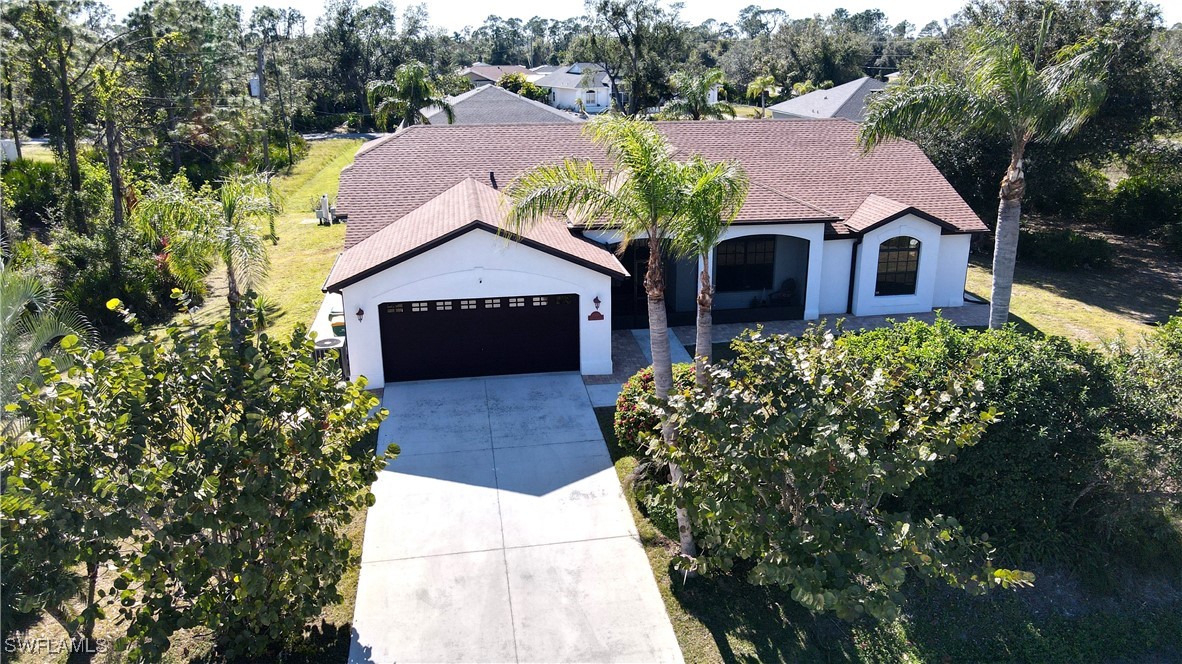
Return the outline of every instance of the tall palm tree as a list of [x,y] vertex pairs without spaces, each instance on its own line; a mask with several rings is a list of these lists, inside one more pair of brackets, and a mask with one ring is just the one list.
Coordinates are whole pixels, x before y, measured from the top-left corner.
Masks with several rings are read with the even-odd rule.
[[697,156],[685,164],[686,182],[685,211],[671,235],[672,248],[678,253],[700,259],[699,288],[697,303],[695,354],[695,374],[697,384],[705,386],[707,382],[707,367],[711,361],[712,341],[712,313],[714,289],[711,277],[711,253],[742,208],[748,189],[748,178],[737,162],[711,162]]
[[1060,49],[1044,64],[1043,51],[1053,14],[1045,12],[1033,58],[1026,57],[1013,36],[991,29],[979,29],[968,36],[964,80],[953,80],[945,76],[926,77],[890,87],[871,101],[859,140],[868,151],[887,139],[903,137],[928,128],[964,128],[974,131],[1005,136],[1010,142],[1011,158],[1001,182],[993,264],[990,328],[1001,328],[1008,319],[1018,241],[1022,199],[1025,193],[1024,154],[1031,143],[1053,143],[1073,135],[1098,111],[1106,96],[1106,71],[1110,47],[1094,37]]
[[[667,236],[683,215],[685,198],[685,168],[672,159],[673,149],[653,125],[645,121],[605,113],[587,124],[585,130],[593,141],[606,149],[614,164],[614,169],[600,170],[590,161],[568,159],[559,164],[537,166],[523,174],[505,191],[513,204],[509,216],[510,228],[520,231],[546,216],[568,216],[590,225],[618,231],[623,239],[622,247],[641,238],[647,238],[649,254],[644,281],[646,293],[656,399],[666,400],[674,387],[665,302],[665,281],[662,252]],[[692,558],[697,552],[685,507],[677,507],[677,515],[682,553]],[[665,444],[674,445],[673,425],[666,418],[660,427]],[[674,465],[670,469],[673,482],[681,482],[681,469]]]
[[766,110],[766,100],[767,94],[774,93],[777,88],[775,77],[769,74],[756,77],[748,86],[746,91],[748,98],[759,98],[760,102],[760,117],[763,117]]
[[695,120],[733,118],[736,114],[734,107],[728,103],[719,101],[710,103],[710,92],[725,83],[725,73],[719,69],[712,69],[703,73],[675,72],[669,80],[679,96],[664,106],[662,113],[668,117]]
[[271,187],[264,177],[257,175],[239,175],[223,181],[216,190],[207,186],[194,191],[182,174],[168,184],[153,187],[136,208],[137,220],[149,237],[165,244],[165,265],[170,274],[189,292],[202,292],[204,279],[217,262],[225,266],[227,275],[227,295],[231,325],[236,328],[241,324],[240,307],[243,293],[255,289],[267,275],[269,259],[265,241],[270,235],[263,232],[259,223],[275,215],[276,207]]
[[[57,344],[65,336],[74,335],[84,339],[90,338],[94,333],[86,320],[67,303],[58,301],[51,289],[34,276],[17,272],[0,260],[0,407],[15,401],[19,382],[26,378],[39,379],[38,363],[45,357],[63,369],[66,359]],[[0,433],[7,437],[17,434],[21,424],[16,420],[5,417],[0,427]]]
[[429,68],[423,62],[413,61],[397,67],[393,80],[383,81],[370,81],[367,85],[367,98],[379,128],[388,127],[390,119],[397,119],[398,129],[417,124],[430,124],[423,109],[438,107],[444,112],[449,124],[454,123],[454,113],[444,94],[431,78]]

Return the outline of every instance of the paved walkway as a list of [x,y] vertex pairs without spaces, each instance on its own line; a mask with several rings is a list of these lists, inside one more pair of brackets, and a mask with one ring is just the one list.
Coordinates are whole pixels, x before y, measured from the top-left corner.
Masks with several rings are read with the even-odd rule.
[[391,462],[372,488],[378,500],[368,513],[349,662],[681,662],[680,651],[580,375],[569,373],[389,384],[384,388],[384,405],[391,413],[379,432],[379,450],[396,441],[403,455]]

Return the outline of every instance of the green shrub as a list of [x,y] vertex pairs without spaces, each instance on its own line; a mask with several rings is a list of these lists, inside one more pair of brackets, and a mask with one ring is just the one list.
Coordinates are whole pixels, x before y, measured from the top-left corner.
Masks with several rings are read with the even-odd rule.
[[1112,194],[1110,216],[1112,227],[1119,232],[1133,234],[1142,233],[1167,224],[1182,223],[1182,174],[1169,172],[1137,175],[1127,178],[1118,183]]
[[1165,225],[1182,224],[1182,145],[1162,140],[1141,145],[1125,159],[1129,176],[1117,184],[1111,195],[1109,215],[1110,223],[1115,230],[1127,233],[1143,233]]
[[175,309],[168,294],[176,285],[161,267],[156,255],[152,254],[137,233],[125,232],[120,236],[120,253],[122,257],[122,278],[112,279],[113,270],[103,228],[84,236],[62,228],[52,233],[55,280],[64,299],[68,301],[107,337],[129,332],[118,314],[108,309],[105,303],[112,298],[118,298],[136,308],[145,320],[154,321]]
[[53,163],[24,159],[4,163],[2,169],[2,186],[4,199],[4,211],[19,221],[26,228],[45,224],[55,203],[55,186],[57,169]]
[[899,502],[899,508],[924,513],[955,513],[970,532],[986,533],[1008,553],[1040,560],[1054,558],[1075,547],[1088,502],[1079,498],[1094,481],[1104,458],[1102,447],[1114,398],[1109,364],[1099,351],[1058,337],[1040,338],[1024,335],[1011,328],[982,332],[958,329],[943,319],[932,326],[914,320],[887,328],[840,337],[839,343],[861,357],[874,361],[904,353],[908,358],[908,381],[916,387],[936,388],[946,380],[948,367],[963,365],[969,358],[979,358],[984,403],[1000,411],[1000,421],[988,428],[977,445],[958,454],[954,462],[937,466],[928,476],[917,481]]
[[[651,366],[643,369],[631,377],[624,383],[618,396],[614,418],[614,430],[620,448],[630,454],[641,455],[646,448],[645,440],[646,436],[655,432],[659,424],[658,419],[642,407],[642,401],[654,394],[654,380]],[[674,391],[682,391],[690,389],[694,382],[694,365],[690,363],[673,365],[674,383]]]
[[1069,229],[1045,231],[1021,231],[1019,246],[1020,257],[1025,261],[1030,261],[1057,270],[1070,270],[1082,268],[1104,269],[1111,265],[1115,252],[1110,244],[1103,238],[1086,236]]

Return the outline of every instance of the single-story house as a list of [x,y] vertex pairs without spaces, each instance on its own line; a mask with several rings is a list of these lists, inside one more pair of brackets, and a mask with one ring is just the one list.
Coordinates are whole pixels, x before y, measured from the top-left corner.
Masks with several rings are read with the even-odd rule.
[[872,77],[864,77],[853,81],[827,89],[818,90],[779,103],[769,107],[773,118],[807,118],[811,119],[824,118],[842,118],[857,122],[863,121],[868,98],[873,94],[885,88],[887,84]]
[[[495,85],[486,85],[447,99],[453,110],[454,124],[477,125],[500,124],[548,124],[558,122],[579,122],[584,121],[578,115],[557,109],[540,102],[529,99]],[[447,116],[440,108],[433,107],[423,112],[430,124],[447,124]]]
[[507,74],[518,73],[528,77],[532,72],[527,68],[519,65],[492,65],[479,62],[460,70],[459,74],[469,80],[474,87],[480,87],[494,84],[503,76]]
[[[351,377],[366,375],[373,384],[402,380],[565,370],[604,375],[612,371],[611,330],[648,325],[643,279],[649,246],[640,238],[622,248],[619,232],[570,219],[547,219],[517,240],[504,233],[505,187],[529,168],[573,156],[609,166],[605,152],[587,139],[577,123],[542,125],[415,125],[364,146],[341,176],[337,208],[349,215],[344,247],[323,288],[342,297]],[[714,252],[715,322],[741,322],[910,313],[963,305],[970,238],[988,229],[913,142],[895,141],[866,154],[857,145],[858,126],[846,120],[769,120],[758,122],[656,122],[680,155],[739,160],[752,182],[746,203]],[[693,257],[667,259],[667,311],[671,324],[693,324],[699,261]]]
[[575,64],[558,67],[540,76],[531,77],[536,85],[548,89],[550,93],[550,104],[557,108],[567,110],[578,110],[578,100],[582,100],[582,109],[589,114],[595,114],[611,109],[611,80],[600,65],[589,63],[575,63]]

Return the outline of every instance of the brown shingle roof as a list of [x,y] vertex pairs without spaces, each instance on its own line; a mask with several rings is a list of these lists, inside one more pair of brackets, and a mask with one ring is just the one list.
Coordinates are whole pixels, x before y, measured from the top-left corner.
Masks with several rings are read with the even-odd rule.
[[[891,141],[866,154],[857,144],[858,124],[839,120],[793,120],[666,122],[655,123],[682,155],[700,154],[711,159],[736,159],[743,165],[752,183],[751,192],[735,223],[826,221],[830,237],[855,233],[845,223],[872,194],[887,197],[945,223],[946,227],[957,232],[984,232],[988,229],[913,142]],[[467,177],[490,183],[490,171],[502,188],[530,167],[571,157],[590,159],[603,168],[610,165],[604,151],[587,140],[578,124],[547,125],[412,126],[359,152],[354,163],[342,173],[337,210],[349,215],[345,246],[350,248]]]
[[[506,242],[511,238],[504,230],[508,205],[503,195],[488,185],[467,177],[396,221],[384,227],[342,253],[334,265],[325,283],[325,290],[335,290],[398,263],[459,235],[473,230],[506,233]],[[518,240],[524,244],[614,276],[629,275],[614,254],[595,244],[572,235],[564,222],[554,219],[544,219],[529,228]]]

